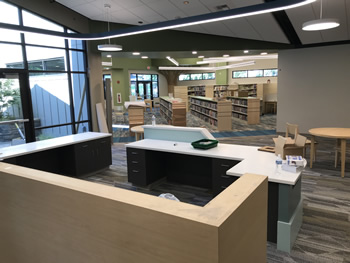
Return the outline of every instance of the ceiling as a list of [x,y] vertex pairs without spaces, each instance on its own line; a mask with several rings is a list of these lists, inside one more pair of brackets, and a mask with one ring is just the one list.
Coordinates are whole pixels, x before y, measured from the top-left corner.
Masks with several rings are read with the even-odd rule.
[[[340,26],[334,29],[314,32],[308,32],[300,30],[304,22],[320,18],[320,12],[321,0],[319,0],[311,4],[284,11],[241,18],[181,28],[177,30],[246,39],[257,40],[294,45],[299,46],[311,44],[322,44],[332,42],[337,42],[350,41],[350,0],[323,0],[323,18],[336,18],[340,20]],[[55,0],[59,3],[93,20],[104,21],[133,25],[148,24],[214,12],[218,11],[263,3],[272,0],[190,0],[186,1],[182,0],[73,0]],[[109,9],[104,7],[105,3],[111,6]]]

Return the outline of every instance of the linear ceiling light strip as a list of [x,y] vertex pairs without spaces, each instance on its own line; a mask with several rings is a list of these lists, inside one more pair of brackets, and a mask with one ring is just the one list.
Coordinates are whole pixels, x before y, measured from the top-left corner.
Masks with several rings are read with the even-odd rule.
[[315,2],[317,0],[277,0],[275,1],[267,2],[260,4],[222,11],[218,12],[189,17],[173,20],[150,24],[148,25],[136,26],[107,32],[86,34],[75,34],[59,32],[36,28],[10,24],[0,23],[0,28],[2,28],[24,32],[29,32],[50,35],[69,39],[92,40],[97,40],[120,37],[152,32],[183,27],[201,24],[226,20],[237,18],[244,17],[273,12],[294,8]]
[[196,70],[200,71],[211,70],[219,70],[233,68],[248,66],[253,65],[256,63],[253,61],[246,61],[248,62],[243,62],[224,66],[214,67],[170,67],[162,66],[157,69],[162,70],[191,70],[195,71]]

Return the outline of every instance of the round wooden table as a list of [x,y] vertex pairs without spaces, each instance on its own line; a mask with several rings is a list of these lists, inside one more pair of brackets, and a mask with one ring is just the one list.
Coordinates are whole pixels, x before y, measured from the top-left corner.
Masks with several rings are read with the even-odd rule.
[[141,139],[142,139],[144,132],[143,126],[141,125],[137,126],[135,126],[131,128],[131,132],[134,132],[135,134],[135,140],[137,141]]
[[346,143],[346,139],[350,139],[350,128],[313,128],[315,129],[310,129],[309,132],[312,136],[311,137],[310,168],[312,168],[312,163],[314,156],[314,150],[315,136],[330,138],[333,138],[341,141],[341,177],[344,177],[345,173],[345,165]]

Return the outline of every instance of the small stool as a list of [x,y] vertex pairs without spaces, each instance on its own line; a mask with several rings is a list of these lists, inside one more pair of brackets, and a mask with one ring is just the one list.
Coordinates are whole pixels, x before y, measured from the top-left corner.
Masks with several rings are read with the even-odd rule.
[[131,132],[134,132],[135,134],[135,140],[137,141],[141,139],[143,139],[144,131],[143,126],[141,125],[137,126],[135,126],[131,128]]

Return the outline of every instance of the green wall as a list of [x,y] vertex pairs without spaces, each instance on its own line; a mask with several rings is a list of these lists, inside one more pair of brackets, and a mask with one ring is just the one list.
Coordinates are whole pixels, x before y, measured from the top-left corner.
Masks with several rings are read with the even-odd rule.
[[[151,59],[139,59],[117,58],[112,59],[113,64],[111,72],[112,76],[112,83],[113,91],[114,105],[123,105],[124,101],[128,101],[130,93],[129,80],[130,76],[129,75],[129,70],[147,70],[148,65],[153,71],[155,69],[151,67]],[[122,99],[122,103],[120,104],[117,103],[117,93],[121,93]]]
[[[217,70],[215,74],[216,82],[217,85],[228,85],[228,69],[223,69],[221,70]],[[225,62],[221,63],[217,63],[217,66],[225,66],[228,64]]]

